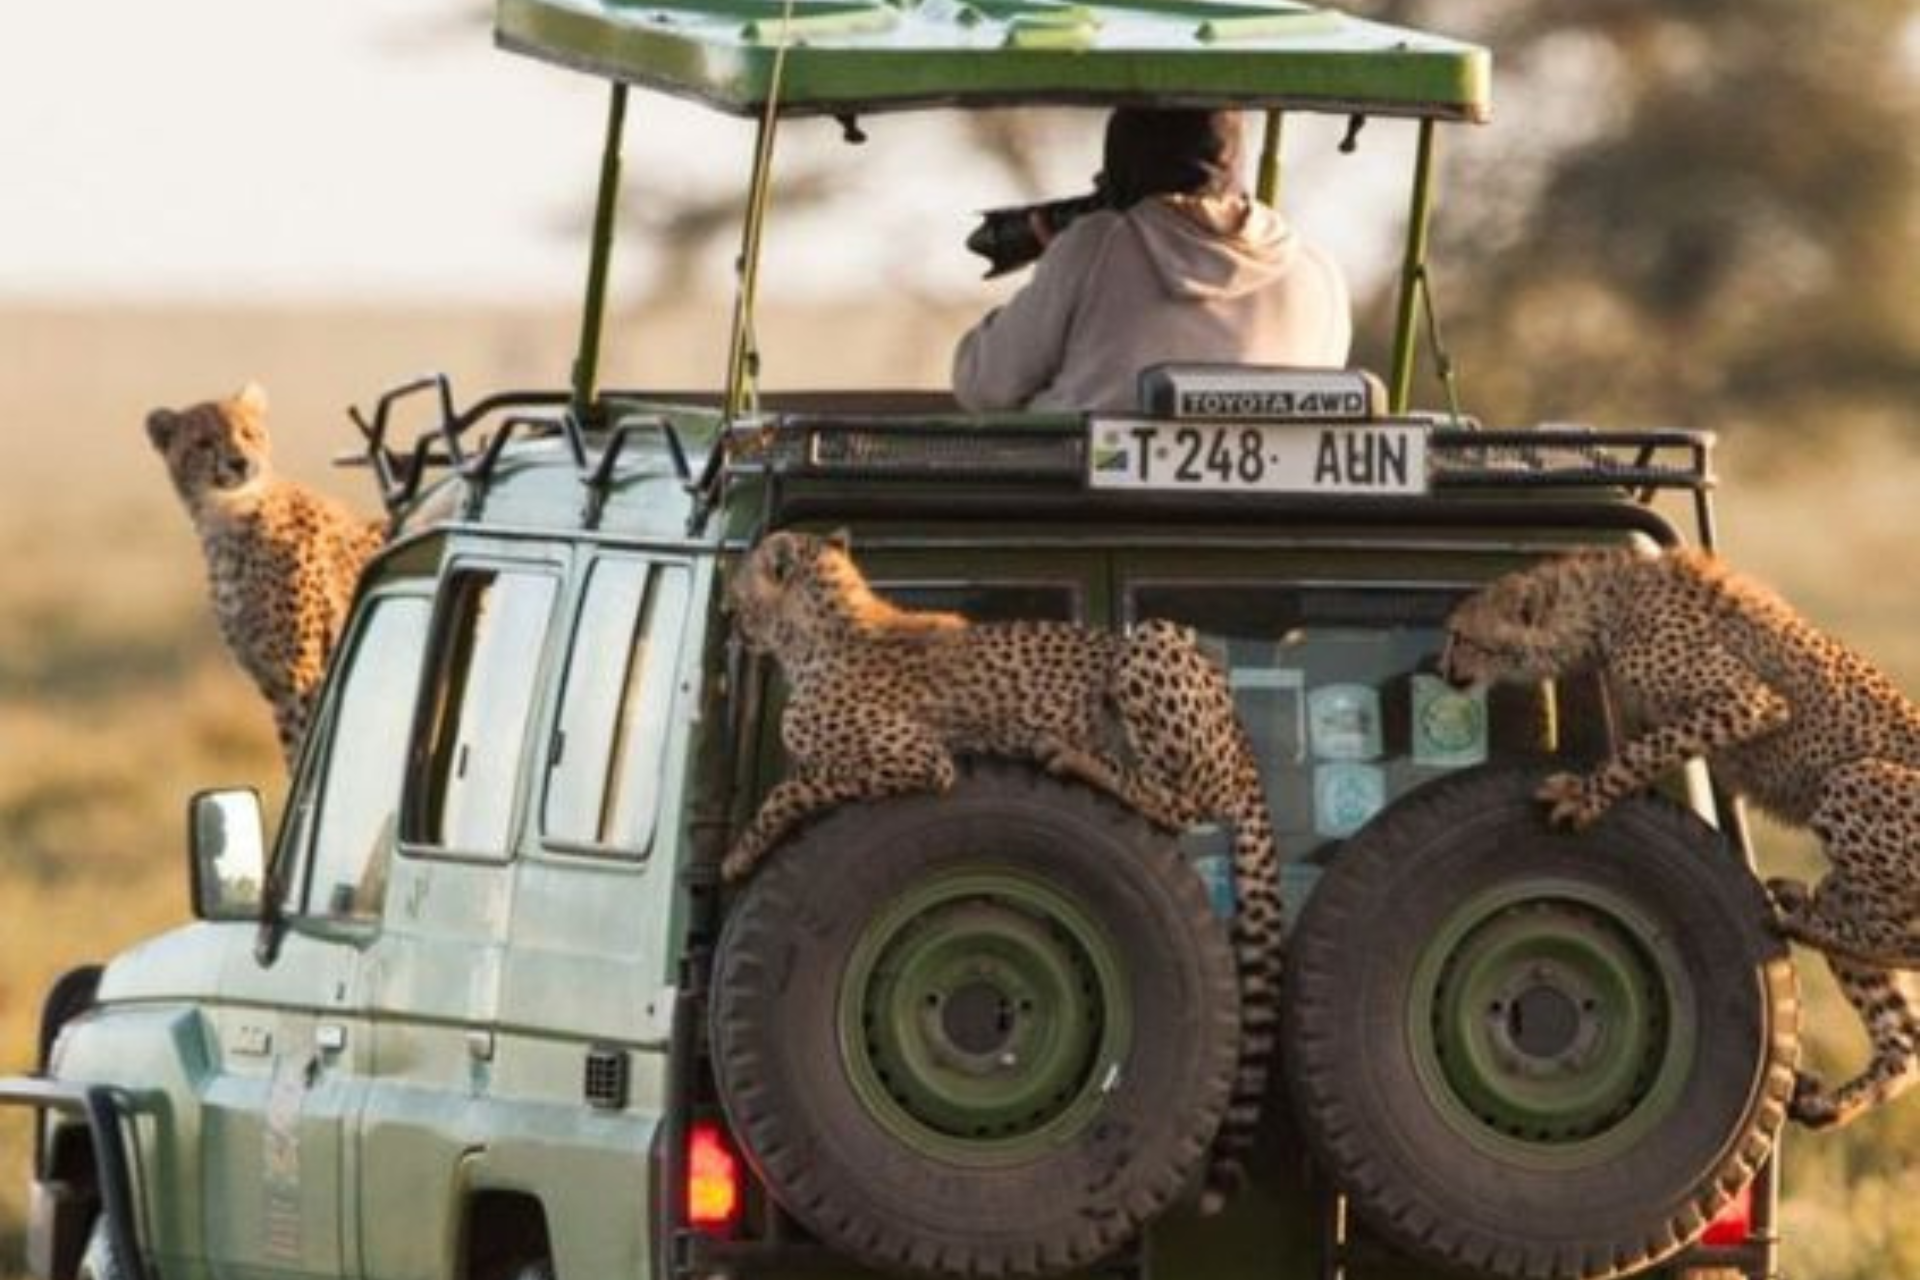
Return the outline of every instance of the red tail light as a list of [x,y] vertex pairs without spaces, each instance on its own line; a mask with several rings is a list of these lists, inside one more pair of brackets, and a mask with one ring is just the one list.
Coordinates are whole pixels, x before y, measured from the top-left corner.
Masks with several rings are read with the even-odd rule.
[[741,1213],[741,1176],[740,1161],[721,1126],[713,1121],[695,1121],[688,1131],[686,1170],[686,1197],[688,1220],[693,1227],[713,1236],[730,1236],[738,1225]]
[[1699,1243],[1709,1246],[1734,1246],[1746,1243],[1751,1234],[1752,1188],[1749,1183],[1713,1219],[1702,1236]]

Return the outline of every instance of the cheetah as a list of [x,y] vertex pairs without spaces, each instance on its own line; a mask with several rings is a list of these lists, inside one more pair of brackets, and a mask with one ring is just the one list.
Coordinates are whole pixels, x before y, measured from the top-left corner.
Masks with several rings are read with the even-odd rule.
[[[728,586],[728,604],[747,647],[774,655],[790,688],[780,727],[792,773],[773,788],[723,861],[724,876],[739,881],[797,822],[844,801],[951,788],[957,755],[981,754],[1026,759],[1107,792],[1166,830],[1180,832],[1207,818],[1222,819],[1234,829],[1233,862],[1238,898],[1232,938],[1240,986],[1242,1039],[1229,1108],[1215,1144],[1200,1208],[1216,1212],[1244,1179],[1241,1162],[1252,1143],[1274,1046],[1283,916],[1273,828],[1250,743],[1237,719],[1227,681],[1186,628],[1148,620],[1123,636],[1064,623],[1028,621],[976,625],[953,613],[903,610],[875,594],[848,553],[844,535],[770,534],[740,563]],[[1113,729],[1125,746],[1116,752],[1106,744]]]
[[1604,666],[1641,732],[1591,772],[1553,774],[1538,793],[1554,823],[1579,829],[1686,757],[1706,757],[1723,783],[1783,822],[1811,828],[1823,845],[1831,867],[1815,888],[1785,878],[1768,881],[1782,934],[1821,952],[1869,1032],[1872,1060],[1858,1077],[1832,1090],[1803,1072],[1789,1113],[1814,1129],[1842,1125],[1920,1082],[1920,807],[1920,711],[1885,674],[1802,618],[1775,594],[1700,551],[1680,550],[1652,556],[1623,551],[1577,553],[1501,579],[1461,604],[1450,619],[1442,673],[1458,684],[1542,680],[1585,667]]
[[226,646],[272,706],[280,748],[291,769],[311,715],[313,701],[363,566],[386,540],[383,523],[359,518],[335,501],[271,473],[266,394],[251,383],[228,399],[202,403],[181,411],[153,410],[146,422],[148,434],[192,520],[204,553],[217,624]]

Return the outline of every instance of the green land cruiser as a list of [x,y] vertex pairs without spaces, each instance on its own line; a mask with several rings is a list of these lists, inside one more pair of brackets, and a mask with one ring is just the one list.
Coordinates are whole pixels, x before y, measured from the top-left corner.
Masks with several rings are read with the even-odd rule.
[[[1796,995],[1785,949],[1771,935],[1739,816],[1697,767],[1579,836],[1548,832],[1528,796],[1543,759],[1605,751],[1618,717],[1602,680],[1462,694],[1435,675],[1445,614],[1473,586],[1542,555],[1590,544],[1712,542],[1710,440],[1684,432],[1507,431],[1409,408],[1438,126],[1488,117],[1490,60],[1480,48],[1279,0],[499,0],[499,42],[612,82],[580,357],[569,387],[458,402],[444,378],[400,386],[357,420],[394,536],[366,574],[271,847],[251,792],[203,793],[189,810],[194,922],[60,981],[46,1002],[38,1073],[0,1082],[0,1100],[38,1108],[29,1264],[37,1276],[495,1278],[1091,1275],[1179,1280],[1776,1275],[1777,1141],[1796,1050]],[[1337,371],[1162,367],[1128,415],[963,414],[944,393],[888,389],[784,395],[759,388],[752,322],[776,134],[783,120],[928,108],[1125,103],[1246,107],[1266,116],[1260,187],[1273,193],[1286,112],[1404,121],[1417,134],[1392,362],[1383,380]],[[1245,1190],[1209,1218],[1187,1198],[1143,1209],[1129,1171],[1148,1161],[1195,1163],[1217,1117],[1164,1083],[1184,1054],[1232,1052],[1242,1031],[1231,981],[1217,981],[1234,894],[1219,831],[1160,834],[1110,803],[1010,762],[980,761],[951,794],[843,807],[803,833],[743,888],[720,884],[717,860],[780,769],[778,675],[732,640],[721,604],[728,567],[768,529],[849,529],[864,568],[890,597],[985,619],[1052,618],[1111,628],[1158,616],[1194,626],[1227,668],[1278,821],[1290,920],[1279,1056]],[[691,96],[758,126],[726,385],[706,394],[602,390],[596,366],[629,86]]]

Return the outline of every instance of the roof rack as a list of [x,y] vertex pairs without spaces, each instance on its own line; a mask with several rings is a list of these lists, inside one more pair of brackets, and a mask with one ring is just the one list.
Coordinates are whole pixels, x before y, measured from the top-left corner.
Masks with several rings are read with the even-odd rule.
[[[713,459],[701,498],[710,509],[729,480],[750,475],[766,476],[777,491],[795,482],[884,480],[935,485],[1025,485],[1062,493],[1087,487],[1089,435],[1085,419],[1077,415],[992,423],[946,416],[868,418],[846,415],[788,414],[763,423],[733,427]],[[1521,430],[1487,430],[1442,420],[1400,418],[1392,422],[1428,426],[1428,491],[1435,497],[1542,489],[1615,491],[1646,507],[1662,492],[1691,493],[1701,541],[1711,547],[1715,535],[1710,493],[1717,483],[1711,467],[1712,433],[1677,429],[1598,431],[1588,427],[1557,425]],[[1405,496],[1223,495],[1239,501],[1297,507],[1329,502],[1383,504],[1409,501]]]
[[[792,415],[731,432],[725,469],[730,473],[768,472],[795,477],[884,478],[911,480],[1078,480],[1086,474],[1086,430],[1078,416],[1016,424],[963,422],[950,417],[861,419],[839,416]],[[1560,425],[1522,430],[1492,430],[1435,426],[1428,440],[1434,489],[1614,486],[1630,490],[1644,503],[1659,491],[1710,489],[1715,482],[1710,463],[1712,433],[1671,429],[1607,431]]]
[[[634,438],[645,433],[659,433],[679,481],[690,484],[693,475],[684,444],[673,424],[660,415],[635,412],[607,414],[604,401],[594,407],[605,421],[587,422],[573,408],[567,391],[509,391],[485,398],[462,410],[457,408],[448,376],[436,373],[413,378],[379,395],[370,418],[354,405],[347,412],[362,435],[364,448],[340,461],[371,467],[387,517],[396,523],[419,495],[429,474],[437,469],[459,476],[466,486],[465,516],[477,518],[505,448],[516,438],[560,438],[565,443],[587,497],[583,518],[589,527],[597,524],[621,458]],[[436,418],[405,446],[394,443],[396,406],[432,391]],[[596,449],[590,442],[589,434],[606,436]]]
[[[765,476],[775,490],[806,481],[890,481],[932,485],[1040,487],[1058,494],[1079,494],[1088,484],[1088,420],[1079,414],[992,421],[951,413],[858,414],[789,411],[728,428],[697,478],[675,422],[655,409],[619,407],[625,396],[604,397],[583,415],[574,410],[567,391],[508,391],[459,408],[445,374],[430,374],[402,383],[379,396],[370,416],[355,406],[348,412],[362,435],[363,448],[343,461],[372,468],[388,518],[398,523],[436,470],[458,477],[465,485],[464,518],[478,518],[502,458],[516,439],[559,439],[587,496],[581,517],[589,528],[597,525],[622,460],[643,435],[658,435],[677,480],[695,494],[694,526],[703,522],[732,480]],[[1711,433],[1676,429],[1601,431],[1581,426],[1555,425],[1523,430],[1487,430],[1426,417],[1382,420],[1427,427],[1428,487],[1430,495],[1549,489],[1612,490],[1645,507],[1664,491],[1692,494],[1701,540],[1713,545]],[[1405,496],[1227,495],[1243,502],[1298,506],[1333,501],[1382,504],[1409,501]],[[405,442],[396,441],[396,410],[419,397],[430,397],[432,421]]]

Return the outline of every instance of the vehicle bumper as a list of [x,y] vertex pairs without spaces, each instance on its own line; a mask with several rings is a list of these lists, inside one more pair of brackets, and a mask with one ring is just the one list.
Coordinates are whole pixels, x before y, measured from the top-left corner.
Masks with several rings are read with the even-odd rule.
[[[36,1077],[0,1077],[0,1106],[24,1106],[40,1111],[54,1111],[78,1117],[88,1127],[98,1184],[99,1211],[105,1222],[109,1240],[123,1275],[145,1280],[151,1275],[140,1243],[127,1141],[128,1102],[122,1092],[109,1086],[72,1083]],[[29,1263],[33,1273],[46,1278],[56,1273],[56,1260],[71,1243],[76,1230],[84,1243],[87,1192],[66,1182],[41,1180],[35,1172],[29,1229]]]

